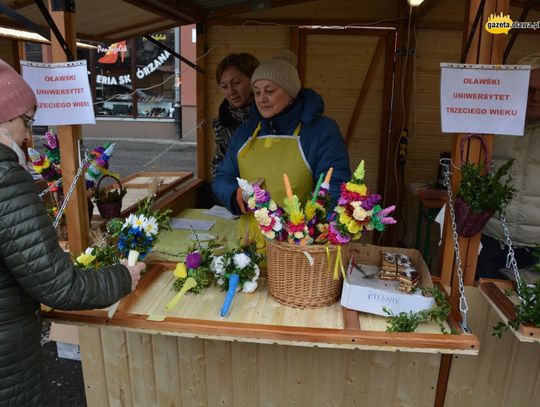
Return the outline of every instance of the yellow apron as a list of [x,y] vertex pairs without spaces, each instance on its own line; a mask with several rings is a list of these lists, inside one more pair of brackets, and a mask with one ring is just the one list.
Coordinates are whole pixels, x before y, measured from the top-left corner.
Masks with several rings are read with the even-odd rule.
[[[314,186],[313,181],[313,174],[301,147],[299,134],[301,127],[300,123],[292,135],[271,135],[259,136],[261,128],[260,122],[252,135],[240,149],[237,156],[240,177],[252,183],[260,178],[265,179],[261,187],[269,192],[271,197],[279,206],[283,206],[283,200],[286,195],[283,179],[284,172],[288,175],[293,192],[298,196],[301,202],[305,202],[309,198]],[[253,214],[242,215],[240,236],[245,240],[256,239],[258,247],[264,247],[264,240]]]

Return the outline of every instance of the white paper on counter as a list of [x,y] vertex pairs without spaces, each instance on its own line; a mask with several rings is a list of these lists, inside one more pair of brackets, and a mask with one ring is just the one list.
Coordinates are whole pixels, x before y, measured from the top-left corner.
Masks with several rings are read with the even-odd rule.
[[238,218],[240,216],[232,214],[228,209],[222,206],[214,205],[213,207],[209,209],[204,212],[205,214],[214,216],[230,220]]
[[182,218],[173,218],[171,221],[171,225],[173,229],[180,230],[200,230],[207,231],[211,229],[215,225],[216,221],[210,221],[194,219]]

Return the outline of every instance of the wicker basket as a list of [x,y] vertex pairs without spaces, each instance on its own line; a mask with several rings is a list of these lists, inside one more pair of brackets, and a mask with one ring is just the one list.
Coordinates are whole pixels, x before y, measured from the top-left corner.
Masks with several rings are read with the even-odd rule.
[[470,208],[468,204],[458,197],[455,201],[456,229],[459,236],[466,237],[471,237],[482,231],[486,224],[493,215],[495,211],[493,210],[485,210],[475,214]]
[[[100,214],[103,218],[109,219],[114,218],[120,216],[122,207],[122,198],[120,201],[112,202],[105,202],[103,203],[97,202],[97,207]],[[116,183],[121,194],[122,194],[124,190],[122,185],[117,177],[112,175],[108,174],[101,177],[98,181],[96,188],[96,190],[99,190],[100,185],[103,179],[109,177],[113,179]]]
[[[283,304],[301,308],[317,308],[330,305],[337,301],[340,295],[342,282],[341,273],[339,273],[339,280],[333,280],[333,274],[337,250],[336,246],[328,246],[330,257],[330,266],[326,247],[321,245],[301,246],[272,240],[267,242],[267,280],[269,292],[274,299]],[[348,247],[344,246],[341,251],[344,263],[348,263]],[[313,264],[311,267],[309,257],[313,258]]]
[[[466,237],[471,237],[482,231],[487,222],[493,215],[495,211],[493,210],[484,210],[478,213],[473,212],[468,204],[459,197],[455,198],[455,212],[456,230],[459,236]],[[484,158],[484,167],[488,174],[491,170],[491,164],[488,158],[488,150],[485,141],[481,135],[475,134],[470,134],[462,139],[460,147],[461,153],[461,161],[462,163],[466,162],[464,151],[465,142],[473,138],[478,138],[480,141]]]

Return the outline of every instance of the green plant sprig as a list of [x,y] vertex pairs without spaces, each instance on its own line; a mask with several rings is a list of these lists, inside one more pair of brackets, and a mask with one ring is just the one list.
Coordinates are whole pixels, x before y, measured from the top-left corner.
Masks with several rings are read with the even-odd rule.
[[202,258],[201,264],[195,269],[187,269],[187,274],[186,278],[177,278],[173,284],[173,288],[176,292],[180,291],[188,277],[194,278],[197,282],[197,286],[191,289],[191,292],[196,293],[200,293],[205,288],[211,285],[214,281],[214,274],[211,269],[211,265],[215,251],[222,246],[215,240],[210,240],[204,245],[197,239],[196,243],[189,247],[184,254],[184,257],[193,252],[199,252]]
[[[527,323],[533,325],[538,328],[540,328],[540,279],[533,284],[528,285],[523,281],[520,282],[518,286],[518,291],[521,297],[521,301],[516,306],[516,315],[514,319],[508,321],[508,323],[500,322],[493,327],[492,335],[501,338],[502,334],[510,329],[518,330],[522,323]],[[513,295],[514,290],[505,290],[505,295],[509,296]]]
[[468,204],[474,213],[479,213],[485,210],[501,211],[510,203],[517,191],[513,183],[512,177],[508,175],[514,159],[510,159],[495,171],[485,172],[484,163],[477,164],[466,162],[462,165],[461,170],[462,177],[457,194],[464,202]]
[[148,217],[154,217],[158,224],[160,230],[171,230],[171,217],[172,211],[171,209],[161,210],[156,210],[152,209],[152,205],[153,205],[156,199],[156,194],[152,194],[145,199],[139,203],[136,213]]
[[428,310],[424,310],[417,312],[401,312],[395,316],[388,308],[383,307],[383,311],[390,316],[387,320],[388,325],[385,332],[414,332],[417,328],[419,324],[432,320],[439,325],[442,333],[447,334],[449,333],[456,334],[455,330],[447,331],[444,324],[450,312],[450,305],[442,291],[436,286],[432,288],[421,288],[421,291],[424,296],[433,296],[435,303],[434,307]]
[[126,188],[120,189],[106,189],[100,188],[95,191],[94,199],[97,204],[120,202],[126,194],[127,192]]

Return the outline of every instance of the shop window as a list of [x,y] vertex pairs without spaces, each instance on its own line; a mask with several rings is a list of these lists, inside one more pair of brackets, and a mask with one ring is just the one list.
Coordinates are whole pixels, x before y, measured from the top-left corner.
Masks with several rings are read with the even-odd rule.
[[133,104],[132,100],[133,86],[131,75],[132,52],[131,48],[132,42],[124,41],[111,44],[98,44],[95,53],[95,71],[96,103],[96,115],[101,116],[133,116]]
[[[136,38],[136,45],[137,77],[137,112],[139,117],[153,117],[172,118],[174,110],[173,108],[175,92],[174,84],[175,64],[174,57],[167,51],[144,38]],[[162,43],[171,49],[174,49],[175,43],[174,29],[163,31],[151,35],[153,39]]]
[[[78,58],[87,60],[90,73],[90,83],[94,90],[94,101],[96,116],[101,117],[131,117],[172,119],[174,115],[175,85],[175,58],[167,51],[142,37],[135,39],[121,41],[111,44],[95,43],[95,48],[78,49]],[[27,60],[41,62],[43,58],[44,51],[41,44],[25,42],[25,56]],[[175,49],[175,28],[151,34],[153,39],[162,43],[171,49]]]

